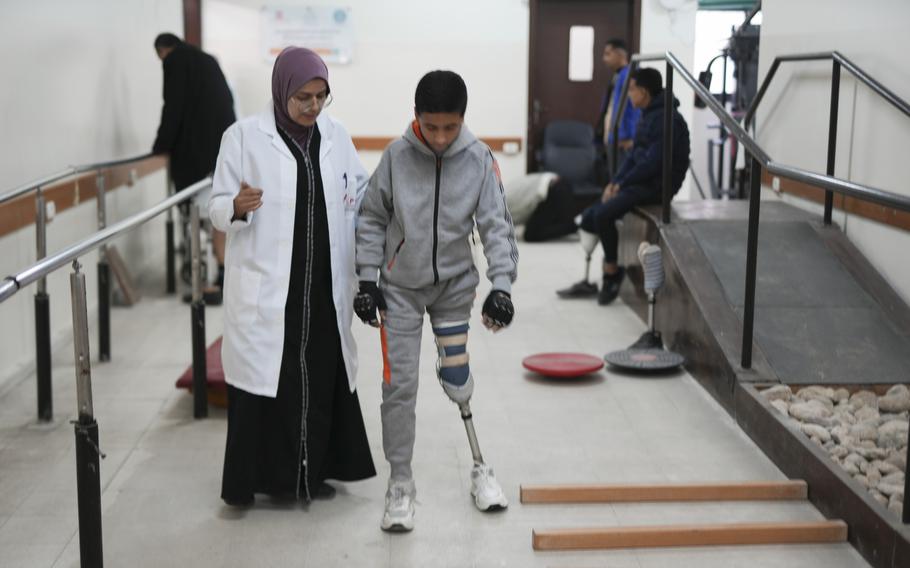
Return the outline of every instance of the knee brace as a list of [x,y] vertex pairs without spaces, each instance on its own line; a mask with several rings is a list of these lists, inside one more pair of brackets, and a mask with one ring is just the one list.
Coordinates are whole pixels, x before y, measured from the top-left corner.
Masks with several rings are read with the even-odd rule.
[[448,397],[458,404],[463,404],[469,401],[473,392],[473,380],[469,366],[469,357],[466,349],[468,326],[468,322],[458,322],[454,323],[446,323],[433,328],[439,355],[437,366],[437,374],[441,384]]

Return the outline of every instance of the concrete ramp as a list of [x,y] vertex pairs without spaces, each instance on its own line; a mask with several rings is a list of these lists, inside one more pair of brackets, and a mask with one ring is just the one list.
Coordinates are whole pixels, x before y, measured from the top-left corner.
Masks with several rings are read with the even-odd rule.
[[[910,380],[910,341],[898,331],[885,315],[882,308],[857,281],[822,240],[809,221],[774,221],[760,224],[755,319],[755,339],[779,379],[787,384],[848,384],[895,383]],[[718,221],[691,222],[691,230],[723,288],[725,300],[741,319],[744,303],[747,226],[740,221]]]
[[[657,319],[669,346],[706,370],[718,391],[724,391],[736,373],[756,381],[795,384],[890,384],[910,381],[910,310],[837,227],[823,227],[820,218],[780,202],[763,202],[759,236],[753,372],[742,374],[739,366],[742,318],[744,303],[747,226],[747,202],[709,202],[675,204],[672,224],[658,228],[658,211],[647,209],[627,216],[623,232],[623,262],[634,267],[634,250],[640,240],[660,241],[665,251],[669,285],[658,302]],[[624,299],[643,308],[639,270],[630,270],[634,286],[625,287]]]

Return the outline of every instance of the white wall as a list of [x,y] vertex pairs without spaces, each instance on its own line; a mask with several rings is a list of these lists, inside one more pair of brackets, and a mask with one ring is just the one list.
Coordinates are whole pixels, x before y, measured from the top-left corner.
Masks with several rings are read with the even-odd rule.
[[[764,0],[761,35],[759,76],[763,79],[775,55],[820,51],[838,50],[905,100],[910,100],[910,68],[905,61],[910,49],[910,35],[905,31],[910,18],[910,3],[905,0],[878,0],[872,4],[848,0]],[[835,175],[905,195],[910,195],[906,165],[910,136],[910,120],[842,71]],[[824,173],[826,165],[831,62],[805,63],[782,64],[757,116],[758,140],[775,160]],[[910,301],[910,264],[907,259],[910,237],[906,232],[835,211],[835,220],[906,301]],[[788,201],[811,208],[805,201],[787,197]]]
[[[697,7],[697,0],[676,0],[673,4],[679,7],[671,10],[664,8],[661,0],[642,0],[640,54],[661,54],[669,50],[676,56],[685,67],[697,75],[693,69],[695,41],[695,18]],[[674,94],[680,101],[679,111],[688,124],[691,133],[693,126],[693,91],[679,78],[674,75]],[[676,198],[680,200],[699,199],[698,193],[688,176]],[[659,69],[666,81],[665,65],[661,62],[657,64],[647,64]]]
[[[151,44],[160,31],[182,32],[181,0],[146,1],[142,0],[39,0],[32,2],[3,2],[0,6],[0,71],[4,87],[0,91],[0,122],[3,126],[0,156],[0,193],[70,165],[140,154],[151,149],[161,109],[161,66]],[[0,305],[0,392],[5,383],[34,367],[33,285]],[[110,195],[108,220],[112,222],[147,207],[165,196],[164,174],[154,175]],[[48,252],[55,252],[96,230],[94,200],[60,214],[48,227]],[[145,264],[159,262],[164,232],[158,223],[117,243],[123,257],[137,275]],[[0,238],[0,278],[20,271],[35,262],[34,226]],[[68,270],[60,269],[48,281],[54,344],[58,344],[71,335]],[[96,307],[95,254],[81,259],[86,267],[90,315]],[[72,358],[72,353],[60,352],[58,357]],[[92,351],[97,354],[94,329]],[[112,346],[116,356],[116,337]]]
[[[455,4],[449,0],[348,0],[340,4],[351,7],[351,19],[355,32],[353,62],[347,65],[329,65],[334,102],[329,111],[343,122],[352,136],[398,137],[413,117],[414,89],[422,74],[434,69],[451,69],[461,74],[467,83],[469,98],[466,122],[477,136],[524,138],[526,129],[528,28],[529,16],[527,3],[522,0],[463,0]],[[205,49],[217,57],[236,91],[242,116],[259,112],[271,98],[271,64],[262,59],[259,41],[259,11],[264,2],[255,0],[206,0],[203,4],[203,42]],[[513,156],[497,155],[505,180],[525,173],[525,158],[523,153]],[[371,170],[378,161],[380,152],[361,152],[364,163]],[[271,5],[314,4],[306,1],[280,0]]]

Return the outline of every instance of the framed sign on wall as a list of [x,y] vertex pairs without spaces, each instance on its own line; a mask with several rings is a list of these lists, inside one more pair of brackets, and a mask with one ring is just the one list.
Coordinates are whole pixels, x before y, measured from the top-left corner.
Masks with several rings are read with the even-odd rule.
[[352,62],[353,42],[353,30],[351,24],[351,9],[347,7],[317,6],[293,5],[295,6],[263,6],[260,13],[261,31],[261,50],[264,58],[271,63],[285,47],[292,45],[309,48],[318,53],[327,63],[346,64]]

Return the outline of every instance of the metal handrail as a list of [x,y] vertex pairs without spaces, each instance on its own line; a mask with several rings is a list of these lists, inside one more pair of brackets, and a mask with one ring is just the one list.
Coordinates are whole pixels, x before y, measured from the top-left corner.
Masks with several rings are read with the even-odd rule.
[[0,195],[0,204],[1,204],[31,192],[54,182],[82,173],[95,170],[123,165],[144,160],[157,155],[153,153],[146,153],[141,155],[125,158],[89,164],[84,165],[70,166],[57,172],[19,186],[12,190]]
[[8,192],[0,195],[0,204],[8,201],[30,192],[38,188],[73,175],[77,171],[75,167],[70,166],[65,169],[19,186]]
[[12,296],[21,289],[90,251],[101,246],[116,237],[142,224],[211,186],[212,178],[208,177],[167,198],[151,208],[136,214],[93,234],[86,238],[40,261],[15,275],[8,276],[0,286],[0,303]]
[[[820,174],[796,167],[774,162],[767,153],[729,112],[721,106],[707,88],[699,82],[671,52],[667,50],[665,54],[632,55],[632,64],[648,61],[664,61],[677,72],[695,93],[718,118],[728,130],[768,172],[808,183],[834,192],[910,212],[910,197],[871,186],[841,179],[831,175]],[[625,81],[617,116],[622,116],[627,100],[629,81]],[[809,54],[805,56],[788,56],[793,58],[802,57],[820,58],[827,54]],[[664,222],[669,222],[669,211],[666,211]],[[895,96],[898,101],[905,103]]]
[[771,81],[775,75],[781,63],[786,62],[828,60],[832,60],[848,71],[864,84],[906,116],[910,117],[910,104],[871,76],[861,68],[838,51],[823,52],[776,56],[743,120],[744,127],[748,129],[763,98]]
[[76,173],[82,173],[90,171],[115,167],[145,160],[158,155],[153,152],[149,152],[144,154],[136,156],[111,160],[90,164],[80,166],[76,166]]
[[[758,240],[761,199],[761,169],[825,189],[825,224],[830,225],[834,192],[861,200],[873,202],[910,213],[910,197],[834,177],[834,170],[840,66],[846,67],[861,80],[905,114],[910,116],[910,106],[835,51],[830,56],[834,58],[828,149],[827,174],[821,174],[771,161],[770,157],[734,118],[715,99],[708,89],[694,78],[673,54],[667,50],[666,55],[637,55],[632,57],[633,66],[640,61],[666,60],[666,74],[662,168],[662,223],[669,224],[671,192],[673,87],[674,71],[679,73],[718,118],[751,154],[748,229],[746,257],[741,356],[742,370],[751,369],[756,289]],[[905,486],[902,522],[910,525],[910,475],[905,480]],[[828,57],[828,53],[790,56],[775,61],[775,66],[782,60],[802,60]],[[629,80],[624,83],[618,117],[622,116],[628,93]],[[618,140],[614,130],[614,155]],[[762,89],[762,95],[769,80],[767,76]]]

